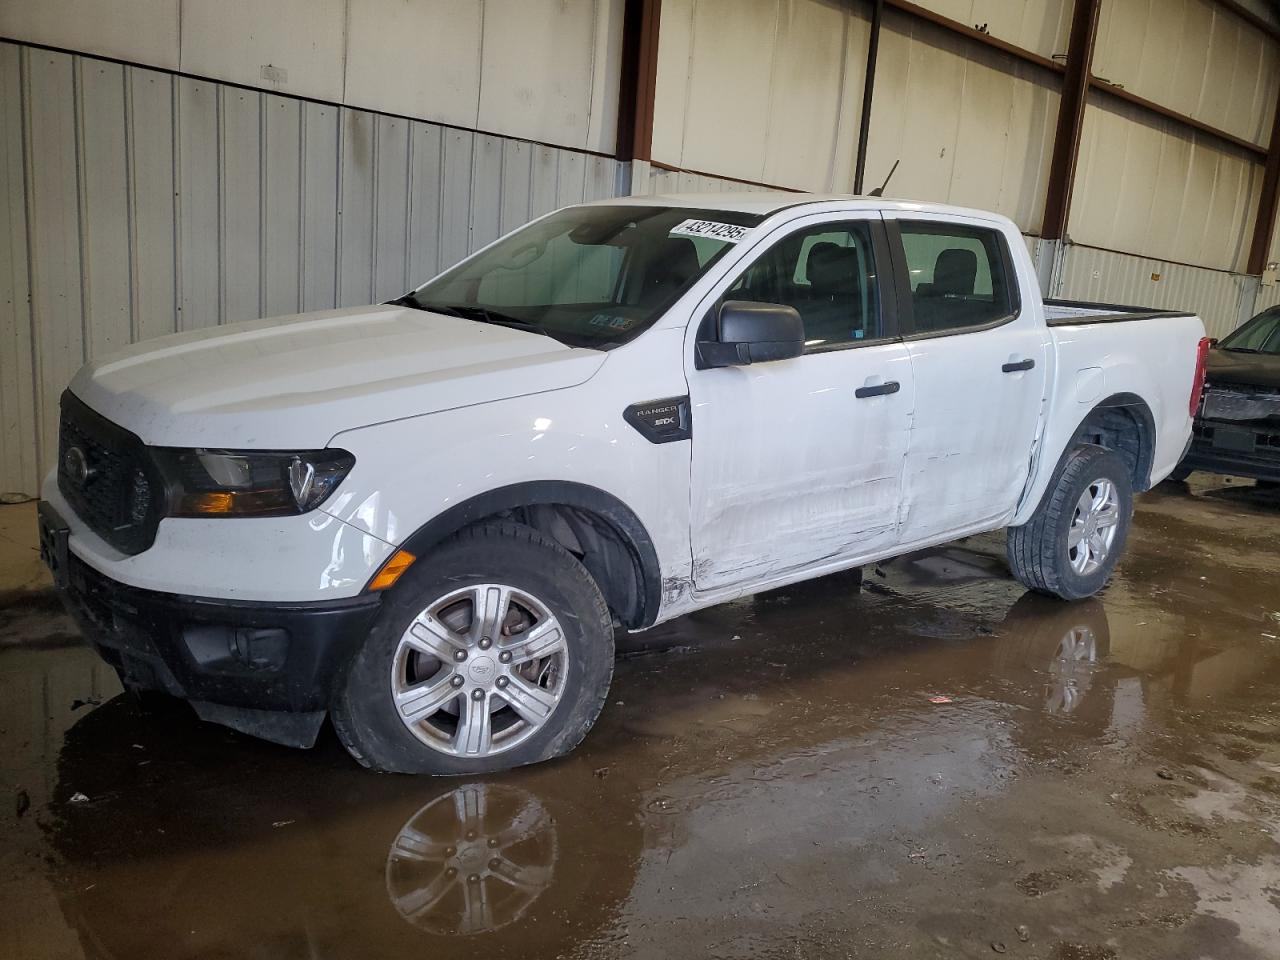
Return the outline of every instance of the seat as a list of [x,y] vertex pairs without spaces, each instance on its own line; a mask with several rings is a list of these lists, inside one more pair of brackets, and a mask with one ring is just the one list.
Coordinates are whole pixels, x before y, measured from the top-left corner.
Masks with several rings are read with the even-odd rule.
[[797,305],[804,320],[806,339],[841,342],[857,339],[863,328],[862,320],[863,282],[856,248],[823,241],[812,247],[806,260],[806,274],[809,284],[808,298]]
[[660,305],[680,291],[701,269],[696,246],[689,238],[677,237],[668,239],[664,244],[660,255],[651,260],[644,270],[644,277],[639,296],[640,304],[647,306]]
[[914,295],[916,329],[923,331],[941,330],[966,325],[969,321],[968,299],[973,296],[977,277],[977,256],[974,251],[962,248],[948,248],[940,252],[935,261],[932,282],[919,284]]

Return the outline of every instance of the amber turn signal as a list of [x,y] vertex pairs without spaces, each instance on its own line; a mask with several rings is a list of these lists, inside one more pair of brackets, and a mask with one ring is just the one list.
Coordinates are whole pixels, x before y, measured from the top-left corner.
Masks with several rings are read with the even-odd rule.
[[396,552],[383,566],[371,582],[368,589],[372,592],[387,589],[394,585],[403,573],[409,569],[416,559],[414,555],[402,549]]
[[232,513],[235,501],[233,493],[227,492],[209,492],[190,495],[184,498],[184,506],[190,515],[221,514]]

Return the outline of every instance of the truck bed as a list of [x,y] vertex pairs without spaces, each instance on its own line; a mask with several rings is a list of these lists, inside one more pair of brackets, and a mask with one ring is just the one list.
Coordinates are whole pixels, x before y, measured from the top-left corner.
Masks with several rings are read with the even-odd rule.
[[1044,302],[1046,323],[1050,326],[1082,325],[1133,321],[1157,318],[1167,318],[1195,316],[1193,312],[1160,310],[1153,308],[1047,298]]

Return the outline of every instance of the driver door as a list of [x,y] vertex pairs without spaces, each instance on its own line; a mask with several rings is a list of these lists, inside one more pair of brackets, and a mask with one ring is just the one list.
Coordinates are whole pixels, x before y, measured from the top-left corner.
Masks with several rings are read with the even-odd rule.
[[687,365],[693,423],[691,531],[695,587],[700,594],[802,578],[804,571],[837,568],[891,551],[900,538],[898,509],[914,394],[910,357],[896,330],[887,243],[880,216],[852,214],[807,219],[780,229],[758,256],[726,282],[704,305],[712,312],[726,299],[781,303],[795,307],[805,323],[806,352],[796,359],[699,370],[691,348]]

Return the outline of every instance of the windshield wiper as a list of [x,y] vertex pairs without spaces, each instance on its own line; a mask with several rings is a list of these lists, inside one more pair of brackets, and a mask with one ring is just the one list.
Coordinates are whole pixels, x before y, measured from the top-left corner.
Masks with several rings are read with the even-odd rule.
[[422,310],[426,309],[416,298],[412,291],[399,297],[386,301],[386,305],[404,306],[416,309]]

